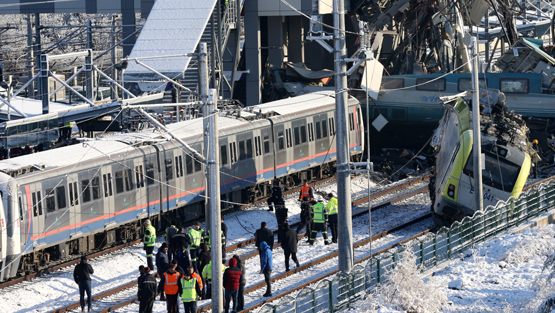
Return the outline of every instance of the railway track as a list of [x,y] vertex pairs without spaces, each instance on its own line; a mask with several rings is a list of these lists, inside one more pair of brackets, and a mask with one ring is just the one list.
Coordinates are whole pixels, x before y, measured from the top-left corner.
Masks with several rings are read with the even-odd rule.
[[[95,303],[95,312],[110,312],[131,304],[137,300],[132,291],[127,291],[136,285],[136,281],[132,281],[122,285],[93,296]],[[425,180],[430,176],[425,176],[409,181],[375,193],[370,196],[370,200],[375,200],[407,188]],[[390,205],[422,193],[427,192],[427,187],[424,187],[404,193],[393,198],[384,200],[372,206],[372,210],[376,210],[385,206]],[[299,272],[319,263],[333,258],[337,256],[337,251],[302,265],[302,266],[296,269],[284,273],[272,278],[272,281],[282,279]],[[428,218],[430,214],[426,215],[408,223],[399,226],[372,237],[372,241],[378,239],[398,230],[418,222],[425,218]],[[230,246],[225,249],[229,252],[246,246],[249,244],[254,243],[255,239],[253,238]],[[76,302],[58,309],[51,312],[67,312],[79,307],[79,303]],[[257,250],[240,256],[243,261],[254,257],[259,254]],[[265,286],[264,281],[246,289],[245,294]],[[352,205],[359,205],[368,201],[368,196],[354,201]],[[371,239],[366,239],[355,243],[355,248],[369,243]],[[353,218],[367,214],[367,210],[361,210],[353,214]],[[117,299],[127,298],[122,301],[114,303],[113,296]],[[211,307],[209,305],[198,308],[202,310],[207,310]],[[273,246],[276,248],[280,246],[279,243]],[[291,228],[296,227],[297,223],[294,223]],[[397,244],[390,247],[393,248]],[[294,190],[289,193],[294,193]],[[304,234],[299,237],[304,237]]]

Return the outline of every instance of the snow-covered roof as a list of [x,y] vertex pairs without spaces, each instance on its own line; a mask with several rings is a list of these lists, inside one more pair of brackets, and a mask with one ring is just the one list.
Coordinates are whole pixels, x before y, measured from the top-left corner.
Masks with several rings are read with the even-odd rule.
[[335,103],[335,91],[319,91],[303,95],[258,105],[252,107],[255,114],[261,109],[263,114],[264,113],[274,112],[280,115],[292,114],[301,111],[320,108],[325,105],[331,105]]
[[[29,117],[35,116],[42,115],[42,101],[28,98],[20,97],[13,97],[10,102],[11,105],[27,115]],[[50,114],[51,113],[62,111],[66,111],[70,109],[74,108],[74,105],[70,105],[51,101],[49,107]],[[7,115],[8,111],[8,105],[3,105],[0,109],[0,115]],[[13,109],[10,109],[10,113],[12,116],[23,117]]]
[[[136,58],[171,55],[182,55],[195,52],[217,0],[184,0],[180,1],[170,0],[157,0],[154,5],[131,52],[130,58]],[[140,61],[169,77],[174,78],[186,70],[190,61],[191,57],[175,57],[171,58],[145,59]],[[148,80],[162,80],[159,76],[131,60],[124,74],[127,81]]]

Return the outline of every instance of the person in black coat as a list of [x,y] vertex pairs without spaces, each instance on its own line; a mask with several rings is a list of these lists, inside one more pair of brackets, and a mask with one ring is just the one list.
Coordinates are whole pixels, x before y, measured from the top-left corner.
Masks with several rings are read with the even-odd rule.
[[137,280],[138,291],[137,296],[140,301],[140,297],[142,294],[142,289],[143,285],[142,284],[143,280],[146,275],[145,271],[144,273],[145,267],[144,265],[140,265],[139,268],[139,273],[140,275]]
[[282,190],[277,179],[273,180],[272,195],[267,201],[267,203],[269,207],[268,211],[274,211],[274,207],[273,205],[279,204],[280,201],[283,201],[282,196]]
[[301,221],[299,225],[296,230],[297,234],[305,227],[306,227],[305,236],[308,242],[311,235],[311,206],[308,197],[303,197],[301,204],[301,211],[300,215]]
[[276,209],[276,217],[278,228],[278,243],[282,242],[283,239],[286,231],[284,228],[284,224],[288,222],[288,210],[285,206],[283,199],[282,199],[277,202]]
[[204,266],[211,262],[211,252],[209,247],[204,243],[203,242],[200,246],[200,254],[198,255],[199,269],[204,269]]
[[297,268],[300,266],[296,255],[297,249],[297,233],[294,229],[290,229],[289,223],[285,223],[284,227],[286,231],[284,238],[282,242],[282,248],[284,252],[285,258],[285,263],[286,271],[289,271],[289,260],[290,256],[295,263]]
[[225,239],[222,244],[222,264],[225,264],[226,262],[226,250],[227,234],[227,230],[228,230],[227,226],[224,221],[223,217],[222,216],[221,223],[221,230]]
[[85,302],[84,297],[86,291],[87,297],[88,311],[91,311],[92,307],[91,288],[91,279],[90,275],[94,273],[92,266],[88,263],[86,255],[81,257],[81,262],[75,267],[74,272],[74,281],[79,285],[80,300],[81,310],[84,311]]
[[265,226],[267,226],[266,222],[262,222],[261,224],[261,228],[256,231],[255,233],[255,237],[256,241],[255,244],[259,251],[261,248],[261,244],[262,242],[266,242],[270,248],[271,249],[273,249],[274,241],[274,235],[272,231]]
[[[156,264],[157,270],[159,277],[163,276],[163,275],[167,270],[169,267],[169,260],[167,252],[169,251],[168,247],[166,243],[163,243],[159,249],[156,255]],[[160,294],[160,301],[165,301],[164,289],[162,287],[162,290]],[[159,283],[162,284],[162,282]]]
[[174,235],[173,236],[171,240],[172,246],[174,250],[174,256],[175,256],[184,250],[182,249],[184,248],[186,252],[188,247],[189,247],[190,243],[189,237],[185,233],[185,228],[181,226],[179,232]]
[[150,268],[144,268],[145,275],[142,280],[142,286],[140,289],[140,293],[139,298],[140,304],[139,313],[152,313],[154,303],[157,292],[157,283],[155,278],[150,273]]

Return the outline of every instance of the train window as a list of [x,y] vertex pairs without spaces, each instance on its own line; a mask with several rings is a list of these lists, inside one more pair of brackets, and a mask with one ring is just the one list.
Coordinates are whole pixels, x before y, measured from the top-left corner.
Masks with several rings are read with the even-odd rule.
[[322,125],[322,138],[324,138],[328,137],[327,126],[327,122],[324,120],[321,125]]
[[446,88],[446,79],[444,78],[417,78],[416,83],[416,90],[438,91],[444,91]]
[[112,180],[111,173],[109,173],[103,175],[104,185],[105,197],[112,196]]
[[292,129],[286,129],[287,148],[292,147],[291,130]]
[[56,189],[56,197],[58,205],[58,209],[62,209],[66,207],[66,199],[65,194],[66,196],[65,190],[65,186],[58,186]]
[[320,126],[320,122],[318,121],[319,122],[315,122],[316,134],[316,138],[317,140],[322,138],[322,134]]
[[[472,84],[472,79],[470,78],[459,78],[458,81],[458,91],[461,92],[468,90],[472,90],[473,89]],[[487,80],[483,78],[479,78],[479,88],[483,89],[487,89]]]
[[182,157],[181,155],[177,158],[179,159],[178,163],[176,160],[177,165],[176,166],[176,171],[178,166],[179,167],[179,171],[178,171],[180,176],[183,176],[183,166]]
[[336,131],[335,133],[335,128],[334,117],[330,118],[329,117],[330,128],[329,126],[330,131],[329,133],[331,135],[329,136],[334,135],[335,135]]
[[78,205],[79,201],[78,196],[79,198],[78,193],[78,189],[77,182],[74,182],[73,185],[74,196],[75,200],[74,205]]
[[145,187],[144,186],[143,170],[142,165],[135,167],[136,180],[137,184],[137,188]]
[[263,135],[264,141],[264,154],[266,154],[270,153],[270,145],[269,134],[265,134]]
[[382,81],[380,90],[388,90],[402,88],[404,87],[404,79],[402,78],[383,78]]
[[198,172],[202,170],[202,163],[199,161],[195,159],[193,160],[195,168],[195,172]]
[[284,135],[283,131],[279,131],[278,134],[278,150],[280,150],[284,149]]
[[[485,170],[482,170],[482,176],[483,184],[508,192],[512,192],[520,171],[520,166],[490,153],[485,153]],[[473,178],[473,158],[470,157],[465,167],[464,172],[468,175]]]
[[90,188],[88,179],[81,181],[81,186],[82,198],[84,203],[89,202],[91,199]]
[[22,199],[20,196],[18,200],[19,206],[19,208],[20,220],[23,221],[23,208]]
[[154,178],[154,164],[152,163],[147,163],[146,168],[147,185],[151,185],[155,183]]
[[256,136],[255,139],[255,148],[256,156],[258,156],[262,154],[261,148],[260,137],[261,136]]
[[186,169],[187,175],[192,174],[193,172],[193,161],[191,155],[186,154]]
[[38,212],[40,217],[43,213],[42,208],[42,202],[41,193],[39,190],[37,193],[38,210]]
[[297,128],[294,128],[294,139],[295,139],[294,143],[295,145],[299,145],[300,143],[300,138],[299,127],[295,127]]
[[243,141],[239,141],[239,160],[243,160],[246,159],[245,142]]
[[128,169],[124,171],[124,179],[126,188],[126,192],[127,191],[133,190],[133,184],[132,180],[133,174],[131,169]]
[[529,80],[525,78],[515,79],[503,78],[501,79],[500,80],[500,90],[501,92],[510,93],[529,93]]
[[75,206],[77,204],[75,200],[77,195],[76,192],[74,197],[74,183],[69,183],[68,185],[68,189],[70,200],[70,206]]
[[37,217],[38,213],[36,197],[36,193],[32,193],[32,199],[33,213],[34,217]]
[[166,179],[169,180],[173,179],[173,162],[171,158],[165,160],[166,172]]
[[352,132],[355,128],[354,127],[354,113],[350,113],[349,116],[349,123],[350,129]]
[[309,140],[310,142],[314,140],[313,124],[311,123],[308,124],[308,128]]
[[49,188],[45,190],[45,194],[46,204],[47,213],[51,213],[55,211],[56,209],[55,199],[54,196],[53,192],[53,188]]
[[93,200],[96,200],[101,198],[101,187],[100,178],[97,176],[92,178],[92,190]]
[[220,156],[221,160],[220,160],[222,165],[226,165],[228,162],[227,151],[227,147],[226,145],[222,145],[220,148]]
[[123,175],[123,171],[116,171],[115,176],[115,183],[116,193],[118,194],[123,192],[124,190]]
[[229,144],[230,150],[229,152],[230,156],[230,163],[238,162],[237,161],[236,145],[235,142]]
[[306,128],[307,127],[303,125],[303,126],[300,127],[301,139],[301,143],[306,143],[307,141]]
[[247,159],[249,159],[253,157],[252,143],[252,139],[247,139],[246,144],[246,155]]

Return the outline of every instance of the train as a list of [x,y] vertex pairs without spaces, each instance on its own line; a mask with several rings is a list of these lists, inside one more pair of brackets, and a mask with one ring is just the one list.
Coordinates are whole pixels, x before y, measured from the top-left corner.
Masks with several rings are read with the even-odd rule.
[[[0,218],[1,222],[0,243],[0,282],[38,269],[54,261],[140,238],[144,219],[148,218],[161,230],[172,220],[177,219],[182,223],[204,217],[205,165],[197,161],[179,144],[153,128],[139,132],[115,134],[69,146],[0,161]],[[272,179],[278,179],[285,190],[301,185],[302,181],[334,176],[336,153],[335,92],[323,91],[222,113],[218,121],[222,210],[269,196]],[[364,144],[364,127],[361,120],[360,103],[353,97],[348,97],[348,144],[351,160],[361,160]],[[200,118],[167,125],[169,130],[199,152],[203,152],[203,120]]]
[[[464,217],[472,215],[476,212],[474,190],[473,159],[473,143],[472,116],[467,101],[460,96],[445,102],[445,113],[435,133],[432,145],[435,150],[435,159],[434,176],[430,181],[429,191],[432,204],[432,212],[436,226],[446,226],[455,221],[461,221]],[[528,130],[524,121],[521,116],[512,112],[506,111],[500,114],[481,114],[481,146],[485,167],[482,171],[483,191],[483,208],[511,197],[517,198],[522,191],[530,172],[532,163],[535,159],[536,155],[527,139]]]

